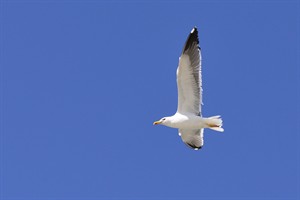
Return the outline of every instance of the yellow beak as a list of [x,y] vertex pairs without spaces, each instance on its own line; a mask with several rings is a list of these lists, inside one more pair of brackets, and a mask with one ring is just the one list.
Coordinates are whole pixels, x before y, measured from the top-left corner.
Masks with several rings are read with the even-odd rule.
[[159,121],[156,121],[152,124],[155,125],[162,123]]

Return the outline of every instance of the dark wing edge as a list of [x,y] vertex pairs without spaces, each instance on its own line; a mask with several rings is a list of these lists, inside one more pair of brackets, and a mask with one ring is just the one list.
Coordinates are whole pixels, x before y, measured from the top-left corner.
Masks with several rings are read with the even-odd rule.
[[199,150],[203,147],[204,143],[203,136],[203,129],[193,130],[178,129],[181,136],[182,140],[187,146],[187,147],[191,148],[195,150]]
[[199,150],[203,147],[201,146],[197,147],[197,146],[191,143],[185,143],[188,147],[193,149],[195,150]]
[[184,46],[182,53],[183,54],[189,49],[195,45],[197,45],[200,50],[199,44],[198,33],[197,27],[194,27],[188,37]]

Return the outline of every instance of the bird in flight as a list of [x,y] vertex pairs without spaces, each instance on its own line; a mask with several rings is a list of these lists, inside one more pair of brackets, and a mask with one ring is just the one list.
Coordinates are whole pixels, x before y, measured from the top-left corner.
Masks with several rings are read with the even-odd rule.
[[164,117],[152,124],[156,125],[161,124],[170,127],[179,129],[179,136],[181,136],[182,140],[187,146],[196,150],[201,149],[204,143],[203,136],[204,128],[209,128],[216,131],[223,132],[222,124],[222,120],[219,115],[206,118],[202,116],[202,112],[201,108],[202,102],[202,87],[201,64],[201,49],[199,46],[198,31],[195,26],[191,31],[187,39],[181,54],[177,70],[178,105],[176,113],[172,116]]

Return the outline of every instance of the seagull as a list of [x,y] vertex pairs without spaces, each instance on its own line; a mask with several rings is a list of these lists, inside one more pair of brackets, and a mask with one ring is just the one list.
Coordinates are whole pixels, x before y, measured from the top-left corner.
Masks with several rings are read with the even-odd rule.
[[189,147],[196,150],[201,149],[204,143],[203,136],[204,128],[208,128],[216,131],[223,132],[221,115],[220,117],[219,115],[206,118],[202,116],[201,104],[202,106],[202,87],[201,64],[201,49],[199,45],[198,32],[197,28],[195,26],[191,31],[187,39],[181,54],[177,70],[178,105],[176,113],[172,116],[164,117],[159,120],[154,122],[153,125],[161,124],[173,128],[177,128],[183,142]]

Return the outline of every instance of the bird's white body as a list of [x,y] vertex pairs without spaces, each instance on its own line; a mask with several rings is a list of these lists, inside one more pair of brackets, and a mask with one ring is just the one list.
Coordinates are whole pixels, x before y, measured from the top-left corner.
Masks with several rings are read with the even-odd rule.
[[185,129],[200,129],[209,127],[205,124],[205,119],[199,116],[194,115],[189,113],[183,114],[181,114],[177,112],[176,114],[170,117],[166,117],[166,120],[164,124],[165,125],[172,128]]
[[203,132],[204,128],[209,128],[213,130],[223,132],[224,130],[222,127],[222,120],[219,116],[215,116],[207,118],[203,118],[202,115],[201,104],[202,106],[202,86],[201,63],[202,59],[201,54],[201,50],[199,46],[198,33],[196,26],[192,30],[185,44],[181,55],[179,59],[179,64],[177,70],[178,105],[177,111],[174,115],[169,117],[165,117],[158,121],[154,122],[154,124],[161,124],[170,127],[179,129],[179,134],[185,144],[192,148],[196,150],[200,149],[204,143],[203,136]]

